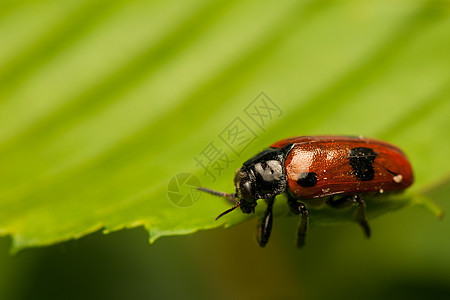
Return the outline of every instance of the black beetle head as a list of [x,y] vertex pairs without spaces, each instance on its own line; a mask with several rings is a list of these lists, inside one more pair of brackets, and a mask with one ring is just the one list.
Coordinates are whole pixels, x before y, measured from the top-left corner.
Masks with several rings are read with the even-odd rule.
[[261,152],[252,158],[245,162],[241,168],[237,170],[234,179],[235,191],[237,192],[232,194],[211,190],[207,188],[200,187],[199,190],[218,196],[226,198],[231,202],[236,202],[234,206],[221,214],[215,219],[217,219],[239,207],[240,207],[243,213],[254,213],[258,199],[268,199],[285,192],[287,184],[285,168],[284,167],[284,159],[287,153],[291,148],[291,144],[282,149],[274,148],[269,148]]
[[259,199],[256,195],[255,190],[256,185],[255,179],[251,171],[247,170],[244,166],[243,168],[238,169],[235,175],[234,179],[234,183],[237,197],[241,201],[240,207],[243,213],[253,213],[256,206],[258,198]]

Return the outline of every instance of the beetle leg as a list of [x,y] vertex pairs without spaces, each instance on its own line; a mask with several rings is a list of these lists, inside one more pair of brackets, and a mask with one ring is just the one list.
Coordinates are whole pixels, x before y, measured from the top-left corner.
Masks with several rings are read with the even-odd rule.
[[293,213],[297,215],[301,214],[301,218],[299,221],[297,229],[296,246],[300,248],[304,246],[305,242],[306,233],[308,228],[309,218],[308,211],[306,207],[303,203],[298,202],[297,200],[290,196],[288,196],[288,205],[290,209]]
[[258,243],[260,247],[265,247],[269,239],[271,233],[273,221],[273,210],[274,196],[273,198],[267,199],[265,200],[267,204],[267,206],[266,210],[262,219],[260,219],[258,225],[256,238]]
[[328,205],[334,208],[342,208],[347,207],[350,205],[357,205],[357,207],[354,216],[355,220],[359,223],[363,231],[364,235],[368,238],[370,237],[371,231],[367,221],[365,212],[366,206],[365,202],[362,198],[357,195],[350,195],[334,200],[331,198],[327,201]]
[[366,215],[365,213],[366,209],[366,205],[364,200],[360,197],[357,195],[353,195],[354,200],[357,204],[358,205],[354,216],[356,221],[360,224],[366,238],[369,238],[371,233],[370,228],[366,219]]

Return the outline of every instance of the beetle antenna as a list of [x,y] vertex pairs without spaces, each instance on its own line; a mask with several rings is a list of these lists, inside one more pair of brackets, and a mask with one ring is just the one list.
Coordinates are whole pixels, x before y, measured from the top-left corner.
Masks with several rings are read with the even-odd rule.
[[217,218],[216,216],[216,220],[215,218],[216,221],[223,216],[231,212],[237,208],[241,205],[241,201],[238,201],[236,205],[220,214]]
[[221,197],[226,198],[230,201],[233,202],[235,201],[237,197],[236,193],[227,193],[219,191],[217,191],[202,187],[199,187],[196,189],[213,195]]
[[[233,202],[237,199],[237,194],[235,193],[227,193],[219,191],[217,191],[202,187],[198,187],[197,190],[198,190],[217,196],[225,198],[231,202]],[[239,200],[233,207],[225,211],[218,216],[215,220],[217,220],[223,216],[231,212],[240,206],[242,202]]]

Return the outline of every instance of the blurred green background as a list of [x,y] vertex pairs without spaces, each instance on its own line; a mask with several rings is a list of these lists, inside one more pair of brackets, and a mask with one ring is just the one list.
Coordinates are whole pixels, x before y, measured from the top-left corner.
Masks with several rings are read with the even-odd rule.
[[[449,212],[450,130],[450,1],[241,1],[0,1],[0,235],[0,299],[146,299],[150,298],[225,299],[234,298],[365,299],[448,299],[450,295],[450,220],[437,218],[414,204],[370,220],[373,237],[367,242],[355,224],[326,221],[323,214],[314,211],[306,248],[299,250],[293,246],[297,218],[276,217],[270,244],[262,250],[253,241],[255,222],[236,212],[215,223],[214,218],[229,206],[218,199],[203,194],[190,205],[175,205],[168,199],[168,184],[178,173],[191,173],[206,187],[232,192],[233,171],[259,150],[280,139],[297,135],[332,134],[365,135],[389,141],[405,149],[415,170],[416,182],[407,195],[425,194]],[[197,163],[212,142],[231,161],[224,169],[207,172]],[[237,152],[227,146],[226,132],[240,119],[253,139]],[[277,110],[261,124],[249,114],[262,91]],[[202,230],[240,223],[228,229]],[[149,247],[148,240],[170,235],[159,240]]]

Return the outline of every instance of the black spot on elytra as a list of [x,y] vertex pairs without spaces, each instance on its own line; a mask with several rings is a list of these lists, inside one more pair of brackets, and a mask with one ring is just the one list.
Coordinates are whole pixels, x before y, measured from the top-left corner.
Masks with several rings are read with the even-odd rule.
[[313,172],[304,172],[300,174],[298,179],[297,182],[300,186],[305,187],[312,187],[316,185],[317,181],[317,174]]
[[373,180],[374,174],[373,163],[376,157],[375,153],[372,149],[363,147],[359,147],[351,149],[349,156],[349,162],[353,169],[353,175],[358,179],[364,181],[368,181]]

